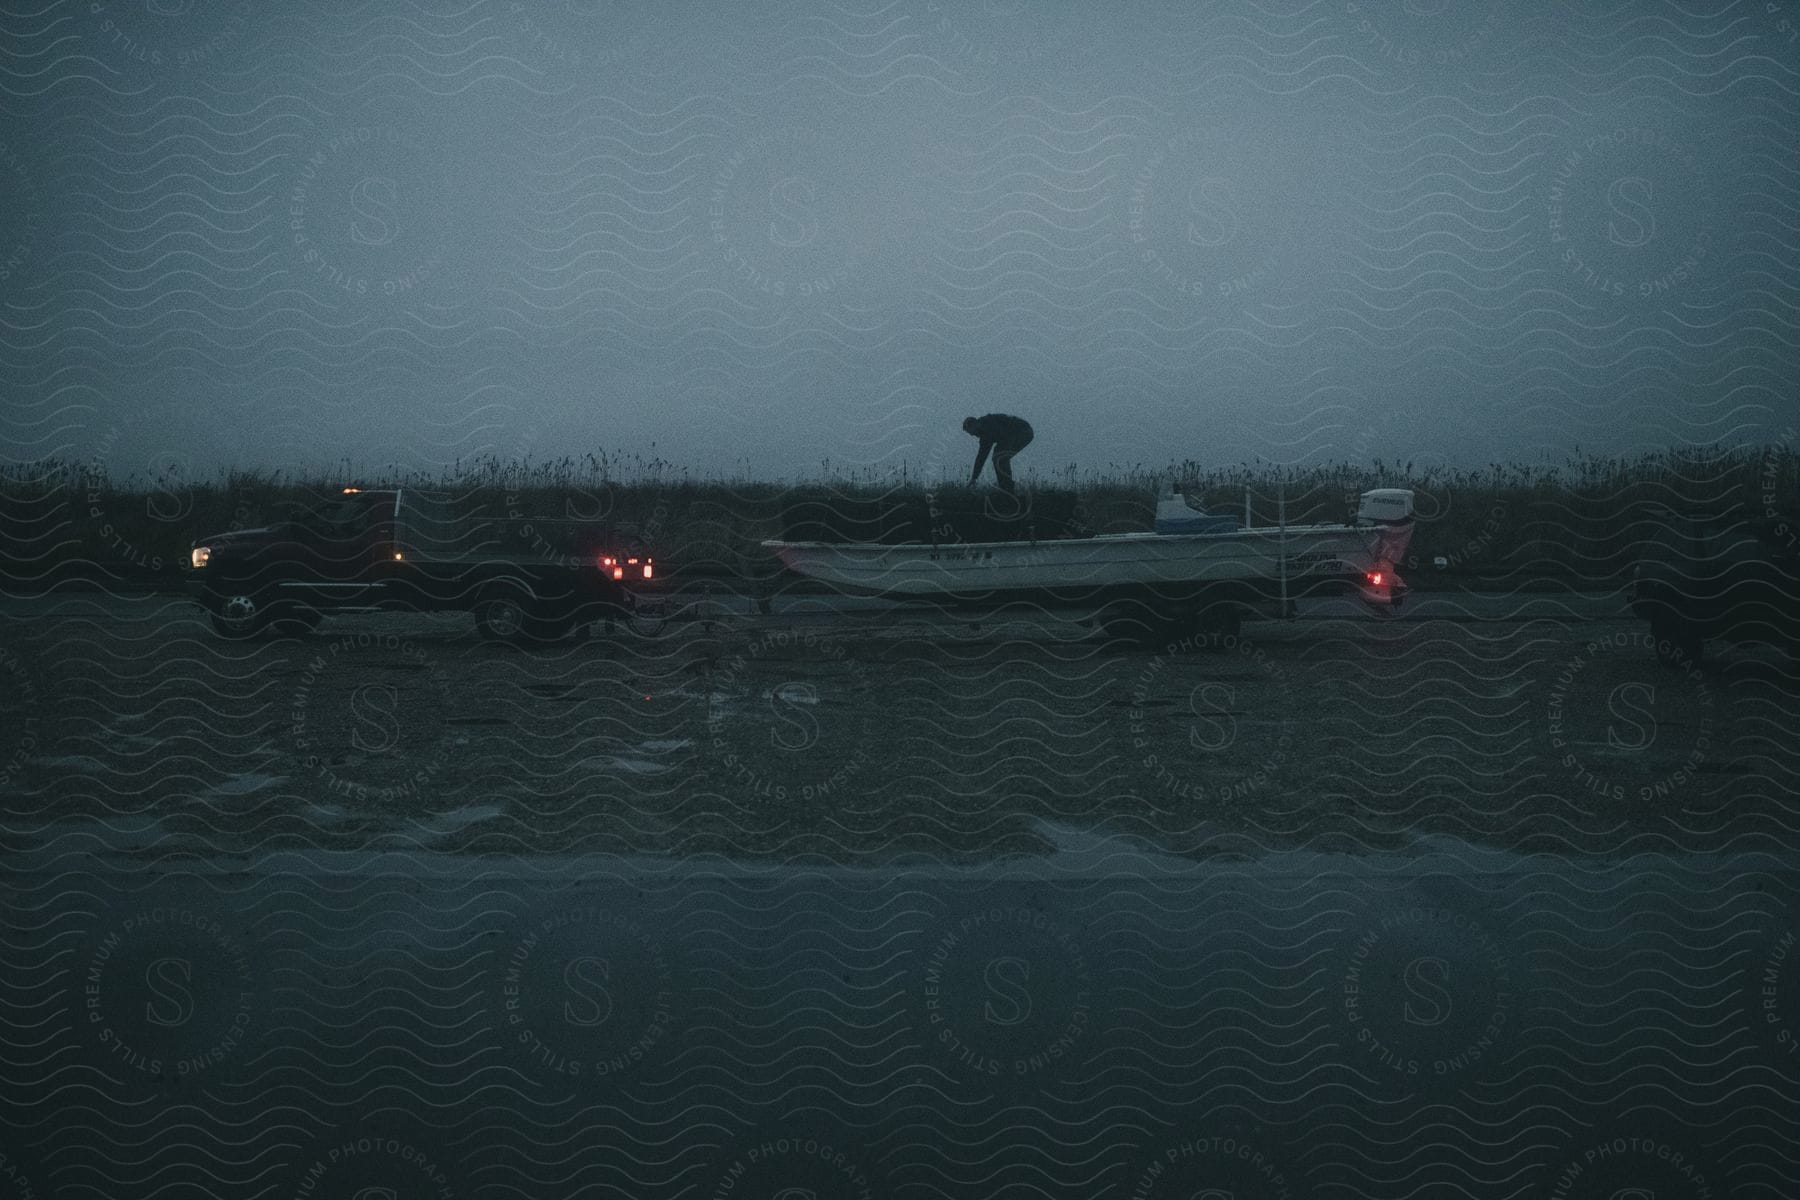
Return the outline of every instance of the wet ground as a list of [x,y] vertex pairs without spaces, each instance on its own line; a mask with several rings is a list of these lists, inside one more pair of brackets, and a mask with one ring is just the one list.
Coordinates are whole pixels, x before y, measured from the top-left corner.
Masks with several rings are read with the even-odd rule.
[[18,716],[1,749],[14,847],[86,818],[133,829],[142,854],[413,847],[455,853],[651,852],[808,862],[977,861],[1041,851],[1038,819],[1135,838],[1194,858],[1275,848],[1391,849],[1436,832],[1499,848],[1553,852],[1786,847],[1800,812],[1787,793],[1800,763],[1787,714],[1800,690],[1800,668],[1774,652],[1716,646],[1704,666],[1671,669],[1656,662],[1644,625],[1601,599],[1433,599],[1388,622],[1322,605],[1303,620],[1246,624],[1241,637],[1143,647],[1106,639],[1072,617],[955,618],[920,610],[798,605],[767,615],[724,607],[647,639],[623,632],[526,652],[479,642],[464,616],[339,616],[304,638],[249,645],[219,642],[181,600],[78,598],[13,603],[4,610]]
[[310,638],[252,646],[219,644],[180,602],[83,596],[2,606],[5,1032],[0,1038],[0,1175],[17,1195],[826,1197],[1771,1196],[1791,1195],[1800,1100],[1800,855],[1796,855],[1794,664],[1761,648],[1730,648],[1694,671],[1659,666],[1637,626],[1604,599],[1438,599],[1383,623],[1320,608],[1225,644],[1132,648],[1062,619],[981,620],[869,608],[724,609],[650,639],[606,638],[526,653],[477,642],[463,618],[333,618]]

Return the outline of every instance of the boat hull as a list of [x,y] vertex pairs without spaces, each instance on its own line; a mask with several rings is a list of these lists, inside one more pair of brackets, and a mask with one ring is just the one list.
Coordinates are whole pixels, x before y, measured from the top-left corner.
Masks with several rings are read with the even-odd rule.
[[1388,573],[1405,551],[1411,527],[1306,526],[1181,535],[1143,533],[1036,542],[1022,541],[931,546],[769,541],[764,543],[789,569],[841,591],[906,600],[957,603],[1029,602],[1087,604],[1128,596],[1180,600],[1230,595],[1247,599],[1367,589],[1370,572]]

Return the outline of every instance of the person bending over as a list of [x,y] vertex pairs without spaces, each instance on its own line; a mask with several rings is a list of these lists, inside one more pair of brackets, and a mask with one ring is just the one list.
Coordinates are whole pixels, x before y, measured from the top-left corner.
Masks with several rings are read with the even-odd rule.
[[993,455],[994,474],[999,487],[1009,493],[1015,492],[1010,460],[1033,440],[1034,433],[1030,424],[1019,417],[997,413],[991,413],[979,418],[967,417],[961,425],[965,432],[981,440],[970,480],[971,485],[977,482],[991,450]]

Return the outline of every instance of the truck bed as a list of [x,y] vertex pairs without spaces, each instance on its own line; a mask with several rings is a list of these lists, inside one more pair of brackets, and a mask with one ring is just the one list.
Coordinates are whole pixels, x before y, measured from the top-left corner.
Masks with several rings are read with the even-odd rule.
[[508,562],[539,565],[566,565],[597,562],[606,551],[605,529],[591,522],[457,514],[451,501],[407,492],[397,507],[395,540],[405,554],[419,561],[460,564]]

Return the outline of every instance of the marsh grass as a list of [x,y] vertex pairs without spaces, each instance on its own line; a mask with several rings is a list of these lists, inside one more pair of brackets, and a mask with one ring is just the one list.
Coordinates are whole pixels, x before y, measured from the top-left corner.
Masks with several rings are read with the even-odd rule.
[[[14,580],[46,581],[63,574],[176,576],[195,537],[285,519],[328,498],[343,486],[416,488],[450,495],[468,513],[604,522],[620,535],[641,537],[669,562],[725,575],[764,575],[771,564],[757,542],[784,533],[784,516],[797,504],[881,501],[924,506],[929,492],[945,505],[980,503],[971,487],[923,479],[911,465],[843,468],[824,460],[813,477],[792,484],[758,481],[744,464],[732,472],[700,477],[658,458],[589,454],[538,461],[477,458],[430,471],[357,467],[349,462],[305,471],[225,469],[208,478],[190,478],[171,468],[120,477],[89,461],[49,460],[0,465],[0,518],[5,524],[2,573]],[[1247,506],[1252,523],[1345,521],[1360,490],[1401,485],[1416,491],[1419,522],[1409,568],[1428,573],[1437,557],[1464,573],[1608,585],[1628,571],[1663,510],[1732,512],[1752,521],[1787,519],[1800,526],[1800,471],[1793,446],[1694,448],[1614,458],[1573,453],[1562,462],[1420,469],[1408,462],[1334,463],[1298,468],[1263,462],[1130,464],[1025,474],[1026,490],[1078,515],[1080,530],[1093,533],[1148,529],[1158,492],[1173,479],[1202,507],[1243,518]]]

